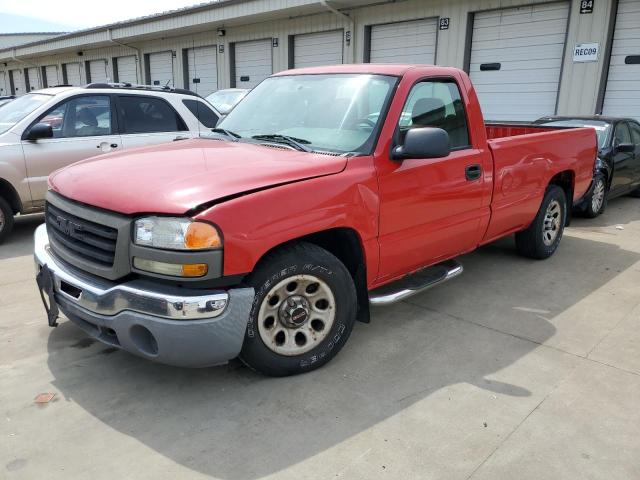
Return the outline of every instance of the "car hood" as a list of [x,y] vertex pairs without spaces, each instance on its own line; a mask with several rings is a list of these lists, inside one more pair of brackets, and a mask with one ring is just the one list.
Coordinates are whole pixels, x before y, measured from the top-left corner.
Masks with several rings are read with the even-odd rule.
[[306,179],[338,173],[344,169],[347,161],[345,157],[323,154],[300,152],[273,146],[205,139],[195,139],[109,154],[82,161],[53,173],[49,179],[50,188],[67,198],[80,202],[124,214],[149,213],[183,214],[202,205],[233,196]]

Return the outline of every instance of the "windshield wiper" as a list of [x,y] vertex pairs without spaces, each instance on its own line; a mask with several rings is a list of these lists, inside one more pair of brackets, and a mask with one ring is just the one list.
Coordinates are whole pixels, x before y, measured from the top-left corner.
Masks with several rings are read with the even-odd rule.
[[307,152],[313,152],[313,150],[305,145],[311,144],[311,142],[307,140],[290,136],[278,134],[262,134],[250,137],[257,140],[264,140],[273,142],[278,143],[282,143],[291,146],[300,151]]
[[232,141],[236,142],[242,137],[238,134],[229,130],[222,128],[214,128],[210,130],[214,133],[223,134],[230,138]]

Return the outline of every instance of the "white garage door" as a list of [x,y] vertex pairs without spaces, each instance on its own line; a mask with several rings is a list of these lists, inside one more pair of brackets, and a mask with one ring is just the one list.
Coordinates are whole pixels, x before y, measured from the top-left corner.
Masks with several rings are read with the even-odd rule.
[[107,60],[91,60],[89,64],[90,79],[92,83],[107,83],[110,81],[107,69]]
[[66,76],[66,84],[74,86],[79,86],[82,84],[81,67],[80,63],[74,63],[69,63],[65,64]]
[[235,44],[235,86],[238,88],[252,88],[272,74],[272,41],[270,39],[256,41],[240,42]]
[[40,73],[39,68],[35,67],[30,67],[27,72],[28,76],[30,91],[37,90],[42,88],[41,76]]
[[0,96],[8,95],[10,94],[10,90],[8,86],[7,77],[7,76],[4,72],[0,72]]
[[187,49],[188,81],[188,89],[195,92],[204,97],[214,92],[218,89],[217,72],[217,45]]
[[13,81],[13,94],[17,96],[22,95],[26,93],[26,86],[24,77],[23,72],[21,69],[10,70],[10,74]]
[[133,56],[125,56],[116,58],[117,71],[118,75],[118,82],[135,84],[139,83],[137,69],[136,57],[132,55]]
[[49,88],[57,85],[61,83],[58,74],[58,69],[57,65],[50,65],[45,67],[46,79],[46,84]]
[[371,26],[371,40],[370,63],[387,63],[434,64],[435,60],[437,36],[437,19],[425,19]]
[[167,86],[174,87],[173,57],[172,52],[159,52],[157,53],[153,53],[149,55],[149,69],[151,85],[158,86]]
[[318,66],[341,64],[343,63],[343,30],[298,35],[294,36],[294,68],[300,68]]
[[555,112],[569,11],[569,2],[562,2],[476,13],[474,18],[470,70],[470,76],[476,88],[485,118],[491,120],[508,120],[529,121]]
[[610,64],[602,114],[615,116],[632,117],[640,120],[640,0],[620,0],[616,19]]

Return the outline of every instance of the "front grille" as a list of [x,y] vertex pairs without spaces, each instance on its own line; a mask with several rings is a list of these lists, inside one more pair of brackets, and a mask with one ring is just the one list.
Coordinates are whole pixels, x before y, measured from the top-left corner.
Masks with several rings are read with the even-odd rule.
[[118,233],[117,229],[89,221],[66,212],[48,202],[45,209],[45,219],[48,233],[53,240],[70,253],[83,259],[107,267],[113,267],[115,257]]

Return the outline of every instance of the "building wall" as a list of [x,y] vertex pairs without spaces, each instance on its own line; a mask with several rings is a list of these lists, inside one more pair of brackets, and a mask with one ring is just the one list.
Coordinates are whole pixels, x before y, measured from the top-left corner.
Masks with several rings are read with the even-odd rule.
[[[364,61],[365,26],[421,18],[446,17],[450,19],[448,30],[438,30],[436,64],[464,68],[469,46],[469,31],[474,12],[543,3],[549,0],[405,0],[342,10],[349,18],[330,12],[306,15],[287,15],[285,0],[253,0],[233,5],[239,22],[245,14],[259,10],[266,11],[275,8],[274,15],[280,13],[283,18],[244,25],[225,26],[226,36],[217,37],[216,26],[202,33],[178,36],[171,36],[130,43],[120,34],[118,41],[127,43],[130,47],[116,45],[82,49],[82,57],[75,52],[46,56],[37,56],[37,46],[27,48],[32,52],[22,63],[9,60],[3,70],[57,64],[60,70],[62,63],[80,61],[83,65],[86,60],[106,58],[111,73],[113,57],[134,54],[138,55],[139,77],[144,79],[144,54],[171,49],[174,53],[174,78],[176,86],[183,86],[182,49],[207,45],[223,46],[217,55],[219,88],[229,87],[231,72],[229,46],[232,42],[269,38],[278,38],[278,46],[273,48],[273,72],[287,69],[289,62],[289,37],[296,34],[341,29],[351,34],[351,41],[343,45],[345,63]],[[596,112],[600,88],[605,80],[603,74],[608,62],[605,52],[610,40],[609,29],[616,0],[596,0],[593,14],[581,15],[579,11],[580,0],[571,0],[570,15],[558,103],[558,114],[587,114]],[[601,55],[596,63],[573,63],[572,54],[575,43],[599,42]],[[199,22],[213,21],[210,13],[202,12],[188,21],[184,18],[162,20],[167,29],[184,28]],[[141,23],[127,27],[128,34],[158,36],[156,23],[150,21],[148,25]],[[91,40],[108,45],[108,35],[102,31],[90,34]]]

